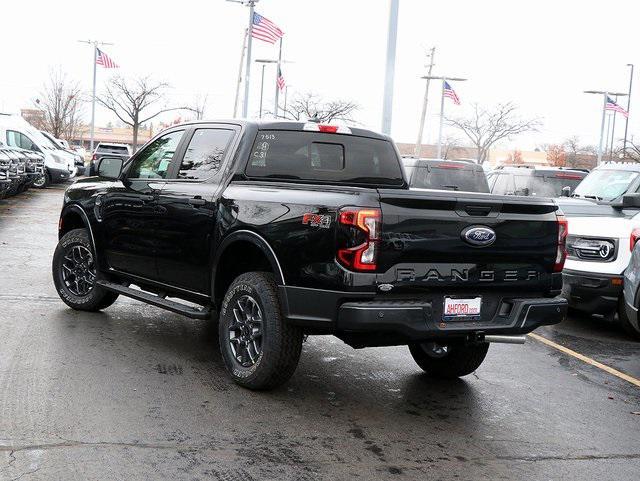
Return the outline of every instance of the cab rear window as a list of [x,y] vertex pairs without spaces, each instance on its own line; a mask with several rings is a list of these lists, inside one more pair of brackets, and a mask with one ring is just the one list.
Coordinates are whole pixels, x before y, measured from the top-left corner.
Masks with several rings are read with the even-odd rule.
[[250,159],[245,172],[247,176],[252,177],[309,181],[320,181],[355,184],[394,185],[403,185],[402,173],[395,150],[390,142],[383,140],[347,135],[299,131],[260,131],[254,143]]

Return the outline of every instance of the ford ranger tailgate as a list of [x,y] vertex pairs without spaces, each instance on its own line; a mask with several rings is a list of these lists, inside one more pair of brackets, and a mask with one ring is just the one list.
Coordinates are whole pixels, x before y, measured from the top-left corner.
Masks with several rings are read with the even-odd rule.
[[391,285],[395,291],[422,288],[426,289],[445,288],[449,293],[461,289],[523,288],[536,292],[549,291],[558,251],[558,237],[559,227],[556,204],[548,199],[524,198],[468,193],[387,189],[379,189],[382,217],[381,237],[377,261],[378,283]]

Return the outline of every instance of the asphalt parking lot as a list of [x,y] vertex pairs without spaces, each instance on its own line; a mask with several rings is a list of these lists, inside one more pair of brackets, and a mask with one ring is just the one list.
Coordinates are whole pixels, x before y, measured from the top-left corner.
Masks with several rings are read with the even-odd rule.
[[[190,320],[125,298],[98,314],[73,312],[58,299],[51,280],[50,261],[57,240],[56,227],[64,187],[55,187],[0,201],[0,479],[99,480],[201,479],[225,481],[280,480],[406,479],[603,480],[637,479],[640,468],[640,346],[613,327],[594,320],[573,318],[558,326],[537,331],[542,338],[529,338],[525,346],[493,345],[483,366],[473,375],[455,382],[434,382],[425,377],[404,348],[380,348],[355,351],[332,337],[308,338],[297,373],[286,386],[269,393],[250,392],[234,385],[225,376],[212,322]],[[583,360],[555,346],[567,347]]]

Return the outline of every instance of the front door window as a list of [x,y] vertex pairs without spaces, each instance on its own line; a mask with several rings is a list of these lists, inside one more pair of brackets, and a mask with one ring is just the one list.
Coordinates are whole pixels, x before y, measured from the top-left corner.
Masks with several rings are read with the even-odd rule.
[[127,176],[130,179],[165,179],[173,157],[183,135],[184,131],[174,131],[158,138],[149,145],[134,159]]

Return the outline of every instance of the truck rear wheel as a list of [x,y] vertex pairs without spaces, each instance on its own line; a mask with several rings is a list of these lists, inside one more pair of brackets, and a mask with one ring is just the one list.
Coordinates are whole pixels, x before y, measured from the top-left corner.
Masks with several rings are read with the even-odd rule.
[[112,305],[118,297],[118,294],[107,291],[96,285],[97,271],[93,247],[87,230],[82,228],[72,230],[64,235],[60,240],[54,252],[52,264],[52,272],[54,284],[61,299],[70,307],[77,310],[92,311],[98,311]]
[[460,343],[445,345],[439,345],[435,343],[415,343],[408,346],[411,354],[416,363],[431,377],[442,379],[451,379],[461,377],[472,373],[481,365],[485,358],[489,347],[489,343],[473,344],[467,345]]
[[251,272],[240,275],[232,282],[223,300],[219,318],[219,340],[221,352],[226,369],[237,384],[253,390],[264,390],[276,387],[287,381],[293,374],[297,366],[301,353],[303,333],[300,328],[287,324],[282,316],[274,279],[272,274],[263,272]]

